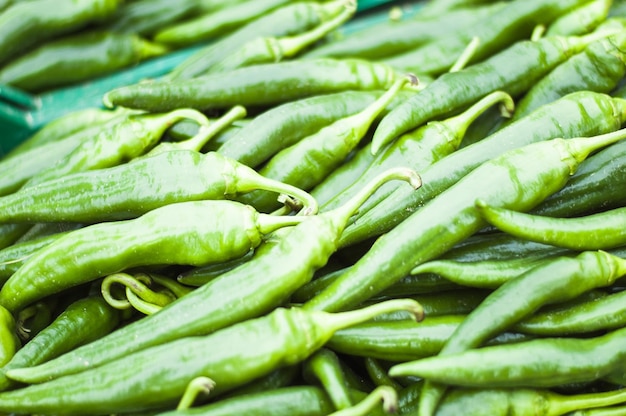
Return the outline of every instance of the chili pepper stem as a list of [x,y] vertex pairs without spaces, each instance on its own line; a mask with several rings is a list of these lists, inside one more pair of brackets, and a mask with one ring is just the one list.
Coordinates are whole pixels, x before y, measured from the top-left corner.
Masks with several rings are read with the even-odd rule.
[[126,297],[128,302],[130,306],[141,313],[145,315],[151,315],[161,310],[163,306],[148,302],[142,299],[131,290],[130,288],[126,287],[125,292]]
[[369,197],[386,182],[396,179],[408,182],[413,189],[417,189],[421,187],[422,183],[421,178],[417,172],[408,168],[401,168],[393,168],[383,172],[375,177],[364,187],[343,205],[328,212],[347,221],[350,217],[358,212],[358,210]]
[[594,42],[611,36],[617,34],[621,31],[619,28],[612,28],[608,27],[582,36],[571,36],[563,37],[563,39],[566,43],[571,44],[573,50],[572,52],[573,54],[577,53],[581,51],[588,45]]
[[214,388],[216,384],[215,381],[207,377],[197,377],[192,380],[187,387],[176,409],[179,410],[189,409],[193,404],[196,398],[201,394],[209,394]]
[[178,143],[173,143],[174,148],[199,151],[218,133],[230,125],[235,121],[244,118],[247,114],[246,109],[242,106],[238,105],[229,110],[229,111],[213,123],[201,127],[196,135],[189,139]]
[[141,38],[137,37],[132,39],[136,45],[134,49],[138,51],[139,60],[143,60],[149,58],[163,55],[171,51],[169,48],[162,44],[157,43],[148,41]]
[[480,115],[484,113],[486,109],[499,102],[502,115],[509,118],[515,110],[515,103],[510,95],[502,91],[496,91],[487,95],[474,104],[464,112],[456,116],[450,118],[445,121],[451,131],[456,132],[456,137],[463,137],[469,127]]
[[480,44],[480,37],[474,36],[461,54],[457,60],[452,66],[448,72],[455,72],[459,71],[464,68],[471,59]]
[[[282,194],[293,197],[301,202],[304,210],[301,214],[306,215],[316,214],[318,211],[318,204],[315,198],[305,191],[295,186],[260,175],[253,169],[239,163],[233,163],[233,168],[234,172],[231,178],[236,178],[236,185],[232,187],[238,192],[243,193],[261,189],[267,191],[275,192],[279,194],[279,202],[282,198]],[[277,212],[274,214],[282,213],[282,209]]]
[[312,30],[299,35],[280,38],[273,41],[273,49],[276,54],[276,61],[280,60],[284,57],[291,57],[300,52],[303,48],[316,42],[349,20],[356,12],[357,4],[357,0],[345,0],[345,9],[335,17],[323,23]]
[[576,161],[576,166],[577,165],[586,159],[588,155],[594,151],[619,141],[626,138],[626,128],[622,128],[622,129],[609,133],[586,138],[586,137],[567,139],[564,140],[567,147]]
[[424,316],[424,309],[418,302],[412,299],[393,299],[368,306],[360,309],[336,313],[331,313],[320,311],[316,311],[315,316],[316,321],[325,328],[325,330],[333,333],[341,329],[349,327],[366,321],[383,314],[400,311],[407,311],[416,322],[423,320]]
[[560,396],[550,397],[549,409],[545,416],[556,416],[561,415],[581,409],[585,409],[609,406],[626,402],[626,389],[618,389],[620,390],[598,393],[582,394],[570,396]]
[[398,408],[398,399],[396,391],[391,386],[380,386],[376,388],[360,402],[354,406],[331,413],[329,416],[358,416],[370,414],[376,405],[377,406],[382,400],[383,406],[384,413],[396,413]]
[[278,215],[258,213],[257,225],[258,229],[262,234],[268,234],[286,226],[295,225],[309,219],[309,216],[304,215]]

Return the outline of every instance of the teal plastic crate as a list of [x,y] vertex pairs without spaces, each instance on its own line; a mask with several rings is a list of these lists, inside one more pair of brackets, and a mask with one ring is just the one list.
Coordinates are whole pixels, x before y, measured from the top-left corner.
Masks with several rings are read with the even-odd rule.
[[[107,92],[117,87],[136,83],[142,80],[163,76],[204,45],[179,50],[139,64],[131,68],[81,84],[55,90],[37,95],[31,95],[16,89],[0,85],[0,158],[48,122],[72,111],[92,107],[102,107],[102,96]],[[358,4],[357,17],[342,27],[341,32],[350,33],[388,19],[388,9],[396,4],[401,4],[404,10],[410,13],[419,9],[419,2],[411,3],[386,0],[361,0]]]

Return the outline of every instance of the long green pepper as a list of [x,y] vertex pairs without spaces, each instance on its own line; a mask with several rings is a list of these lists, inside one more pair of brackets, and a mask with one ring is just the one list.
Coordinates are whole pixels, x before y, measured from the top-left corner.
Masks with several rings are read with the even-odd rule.
[[92,222],[133,218],[170,203],[209,199],[231,199],[255,189],[263,189],[274,192],[273,199],[277,197],[276,192],[286,194],[299,200],[310,214],[317,212],[317,203],[312,197],[295,187],[262,176],[252,169],[216,152],[202,153],[191,150],[173,150],[134,160],[129,163],[110,168],[71,174],[33,186],[0,198],[0,222]]
[[104,102],[107,107],[119,106],[152,111],[169,111],[182,107],[188,107],[200,110],[216,109],[238,105],[249,107],[259,107],[279,104],[305,97],[353,89],[359,90],[388,89],[397,77],[393,70],[387,65],[360,60],[336,60],[327,58],[310,61],[299,60],[249,66],[222,73],[209,74],[191,80],[181,79],[137,84],[118,88],[105,94]]
[[177,264],[182,265],[202,265],[229,260],[242,256],[260,244],[264,235],[282,227],[293,225],[305,220],[306,216],[275,216],[260,214],[250,207],[234,201],[218,201],[206,200],[176,203],[157,208],[135,219],[120,221],[99,223],[73,231],[33,254],[5,283],[0,291],[0,304],[14,312],[41,298],[92,280],[133,267],[149,265]]
[[[22,377],[32,383],[86,370],[139,350],[171,340],[191,335],[206,334],[244,320],[260,316],[283,304],[295,290],[311,280],[314,272],[325,265],[330,257],[337,249],[338,240],[349,218],[372,192],[388,180],[397,179],[407,181],[414,189],[420,186],[419,176],[414,172],[403,169],[394,169],[381,176],[348,203],[338,209],[310,217],[296,226],[277,231],[257,249],[249,261],[209,282],[170,304],[157,313],[120,328],[101,340],[76,349],[45,364],[23,371]],[[130,336],[133,343],[127,342]]]
[[[79,412],[87,410],[96,413],[103,413],[149,409],[173,403],[182,395],[188,382],[199,376],[210,377],[215,383],[214,394],[227,391],[266,374],[275,369],[302,361],[323,346],[335,331],[370,319],[378,314],[401,309],[411,311],[417,320],[422,320],[422,313],[419,303],[409,300],[394,300],[357,310],[336,314],[332,314],[319,311],[305,311],[299,308],[286,309],[278,308],[265,316],[236,324],[207,336],[197,336],[180,339],[134,353],[82,373],[10,392],[0,393],[0,410],[16,412]],[[11,377],[19,375],[18,370],[11,370],[6,373]]]

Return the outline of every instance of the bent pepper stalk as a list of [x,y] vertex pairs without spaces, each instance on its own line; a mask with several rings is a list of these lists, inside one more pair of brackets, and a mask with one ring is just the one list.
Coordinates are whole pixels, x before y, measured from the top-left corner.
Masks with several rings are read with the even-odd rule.
[[[402,180],[407,182],[415,189],[421,185],[421,180],[415,172],[402,168],[396,168],[383,173],[346,204],[332,211],[312,216],[296,226],[277,231],[259,247],[249,261],[207,283],[168,305],[159,312],[120,328],[101,340],[76,349],[44,364],[21,371],[20,378],[27,382],[39,382],[69,374],[78,373],[152,346],[187,336],[210,333],[238,322],[259,316],[272,310],[287,301],[292,293],[311,280],[315,271],[324,266],[338,247],[338,241],[348,220],[365,200],[380,186],[390,180]],[[128,343],[129,336],[134,340]]]
[[626,130],[622,130],[589,138],[555,139],[527,145],[507,152],[484,163],[413,214],[401,224],[378,239],[369,250],[357,263],[319,294],[305,304],[305,308],[328,310],[341,310],[355,305],[368,299],[407,275],[413,268],[444,253],[479,230],[486,225],[475,206],[476,199],[480,198],[494,205],[524,210],[528,210],[539,204],[545,198],[563,187],[579,165],[590,153],[626,137]]
[[[205,336],[192,336],[168,342],[142,350],[81,373],[9,392],[0,393],[0,409],[27,413],[72,412],[88,410],[95,413],[107,413],[155,408],[174,403],[181,397],[190,381],[201,376],[209,377],[216,385],[210,394],[217,394],[228,391],[269,373],[275,369],[301,362],[323,346],[335,331],[369,320],[382,313],[403,310],[410,311],[416,321],[423,319],[423,311],[417,302],[406,299],[389,301],[352,311],[335,314],[318,311],[305,311],[300,308],[277,308],[266,316],[241,322]],[[13,377],[19,376],[19,370],[9,370],[6,375]]]

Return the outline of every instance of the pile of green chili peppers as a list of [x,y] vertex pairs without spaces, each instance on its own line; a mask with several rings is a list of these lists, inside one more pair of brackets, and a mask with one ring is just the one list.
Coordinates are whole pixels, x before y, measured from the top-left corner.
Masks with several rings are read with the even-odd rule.
[[[175,8],[159,0],[62,2],[46,24],[34,6],[52,0],[0,1],[0,66],[0,82],[34,64],[16,54],[61,33],[60,15],[75,16],[64,28],[106,28],[99,42],[112,33],[137,33],[165,51],[211,40],[162,78],[112,89],[102,97],[105,108],[85,108],[50,122],[0,160],[0,414],[179,415],[589,415],[626,415],[626,2],[613,0],[434,0],[381,6],[377,22],[359,14],[357,0],[264,0],[179,2]],[[44,62],[58,48],[76,49],[96,39],[86,35],[55,40],[36,57]],[[32,25],[4,36],[4,15],[31,15]],[[46,89],[43,83],[24,77],[25,85]]]

